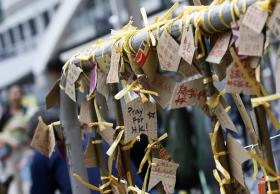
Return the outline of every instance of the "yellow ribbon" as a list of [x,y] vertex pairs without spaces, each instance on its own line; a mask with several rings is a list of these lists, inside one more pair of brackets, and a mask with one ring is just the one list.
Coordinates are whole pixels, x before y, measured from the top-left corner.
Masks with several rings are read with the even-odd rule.
[[209,97],[207,97],[207,101],[206,103],[209,107],[213,109],[217,106],[220,101],[221,95],[222,97],[225,93],[225,89],[219,92],[213,96]]
[[276,100],[279,100],[280,98],[280,94],[275,94],[271,95],[262,97],[254,98],[251,99],[252,107],[254,108],[258,106],[263,105],[268,102]]
[[[150,30],[147,30],[148,35],[146,36],[148,36],[147,39],[147,43],[150,47],[150,43],[149,38],[150,38],[152,45],[152,46],[156,46],[156,40],[153,34]],[[144,7],[143,6],[140,10],[143,20],[145,28],[146,27],[147,27],[149,26],[148,21],[147,15],[146,11]]]
[[259,1],[257,2],[258,6],[259,9],[263,11],[270,12],[272,11],[273,7],[273,2],[270,0],[266,0],[264,1]]
[[118,100],[122,98],[124,96],[130,91],[138,92],[143,94],[148,94],[156,96],[159,96],[158,93],[148,90],[142,89],[142,87],[138,82],[138,80],[133,81],[130,85],[128,85],[115,95],[114,98]]
[[166,133],[161,136],[161,137],[149,144],[148,145],[145,151],[145,154],[139,166],[138,174],[139,173],[143,172],[142,171],[142,169],[145,163],[148,162],[148,168],[146,172],[142,188],[142,193],[145,193],[146,190],[148,177],[149,171],[151,167],[151,152],[154,147],[158,144],[159,144],[159,142],[167,138],[168,137],[167,133]]
[[[232,56],[234,61],[238,66],[243,75],[257,97],[262,97],[261,91],[262,93],[264,89],[265,88],[259,87],[256,83],[250,76],[246,69],[245,69],[243,64],[241,62],[233,47],[231,47],[230,50],[230,52]],[[280,129],[280,125],[279,123],[273,114],[268,107],[267,103],[265,101],[264,103],[266,104],[262,104],[272,123],[275,129]]]
[[85,186],[90,189],[96,191],[100,192],[102,194],[106,194],[111,192],[111,190],[103,190],[106,188],[109,186],[110,186],[111,183],[110,182],[104,183],[106,184],[99,186],[101,187],[98,187],[85,181],[82,177],[75,173],[73,175],[76,179],[78,181]]
[[[221,193],[223,193],[225,194],[224,185],[230,183],[231,179],[229,172],[223,167],[219,160],[220,157],[225,155],[228,153],[226,152],[218,152],[217,147],[217,138],[218,132],[220,125],[218,121],[217,121],[214,128],[213,133],[210,133],[210,137],[212,150],[213,151],[214,159],[216,166],[217,169],[213,170],[214,177],[215,177],[220,186]],[[222,180],[220,177],[218,171],[225,177]]]

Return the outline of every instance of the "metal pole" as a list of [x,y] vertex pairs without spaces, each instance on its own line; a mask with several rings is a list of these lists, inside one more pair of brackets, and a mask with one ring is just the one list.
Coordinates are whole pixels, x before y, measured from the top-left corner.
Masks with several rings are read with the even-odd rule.
[[80,175],[85,181],[88,181],[88,177],[86,169],[84,165],[83,154],[84,153],[82,145],[80,129],[80,124],[77,115],[78,115],[77,108],[77,104],[68,97],[62,89],[60,92],[60,118],[62,126],[64,129],[64,133],[65,143],[67,154],[68,163],[70,179],[71,180],[72,192],[75,194],[79,193],[80,194],[90,194],[90,190],[85,187],[74,178],[73,173]]

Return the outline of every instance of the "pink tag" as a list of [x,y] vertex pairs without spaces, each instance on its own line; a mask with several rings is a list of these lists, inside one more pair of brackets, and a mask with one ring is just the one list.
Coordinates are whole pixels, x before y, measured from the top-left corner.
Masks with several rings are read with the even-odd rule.
[[91,69],[90,78],[90,95],[92,95],[96,87],[97,77],[97,73],[96,68],[97,70],[97,66],[95,63],[92,70]]

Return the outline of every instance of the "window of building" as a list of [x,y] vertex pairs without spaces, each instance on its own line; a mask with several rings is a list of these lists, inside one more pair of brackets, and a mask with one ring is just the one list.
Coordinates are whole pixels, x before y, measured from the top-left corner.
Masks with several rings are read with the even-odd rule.
[[10,39],[12,45],[15,45],[15,39],[14,34],[12,29],[9,29],[8,32]]
[[32,37],[33,35],[34,37],[37,33],[37,31],[34,19],[30,19],[28,22],[30,27]]
[[19,24],[18,28],[19,30],[20,39],[23,40],[24,40],[25,37],[24,36],[23,24]]
[[45,27],[49,24],[50,20],[49,12],[47,10],[45,11],[44,11],[42,16],[43,16],[44,27]]

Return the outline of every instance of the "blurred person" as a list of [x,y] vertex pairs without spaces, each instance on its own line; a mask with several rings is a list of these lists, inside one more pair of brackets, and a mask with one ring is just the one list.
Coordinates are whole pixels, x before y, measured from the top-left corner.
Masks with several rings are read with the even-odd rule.
[[[56,149],[50,158],[43,155],[39,152],[35,150],[34,153],[31,164],[31,175],[32,183],[30,191],[30,194],[55,194],[56,191],[59,190],[61,194],[72,194],[70,180],[68,171],[67,164],[64,152],[64,147],[63,142],[57,141]],[[38,117],[41,116],[46,124],[51,124],[51,123],[59,120],[59,111],[58,107],[54,107],[48,110],[45,110],[45,107],[41,107],[38,112],[33,115],[29,122],[28,127],[28,131],[30,138],[32,138],[38,123]],[[49,79],[53,84],[56,80],[60,78],[63,64],[58,57],[54,57],[51,61],[49,61],[46,68],[46,72]]]
[[23,194],[23,182],[21,176],[21,168],[20,163],[23,156],[27,148],[28,137],[26,132],[27,122],[28,121],[27,108],[22,105],[22,101],[23,93],[21,87],[17,85],[14,85],[9,88],[8,93],[8,103],[0,119],[0,159],[3,165],[3,169],[2,176],[8,176],[13,175],[15,181],[13,181],[10,188],[8,193],[17,194]]

